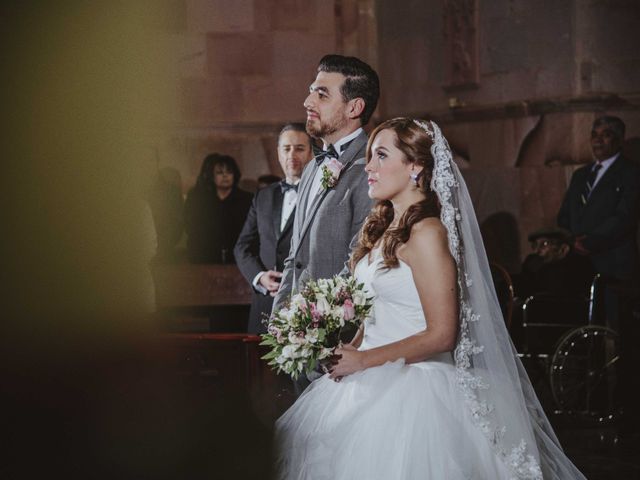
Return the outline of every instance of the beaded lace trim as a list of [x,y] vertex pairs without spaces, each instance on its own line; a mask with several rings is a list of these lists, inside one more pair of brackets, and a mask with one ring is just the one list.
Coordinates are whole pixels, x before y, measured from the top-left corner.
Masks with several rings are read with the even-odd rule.
[[491,388],[479,375],[474,375],[472,357],[483,352],[484,347],[470,337],[470,323],[480,321],[480,315],[475,313],[467,300],[468,296],[467,291],[473,284],[463,266],[464,256],[457,223],[462,219],[459,210],[454,204],[452,198],[454,190],[459,187],[450,164],[453,161],[450,148],[439,128],[433,121],[414,120],[433,140],[431,151],[434,161],[434,166],[431,184],[432,189],[437,195],[441,205],[441,220],[448,233],[449,249],[456,262],[458,273],[459,297],[461,308],[459,337],[454,353],[457,381],[470,410],[472,419],[488,440],[497,455],[511,471],[515,475],[514,479],[535,480],[542,480],[542,472],[534,455],[527,453],[527,446],[524,438],[508,452],[502,441],[506,430],[505,426],[497,427],[492,420],[493,406],[481,400],[478,392]]

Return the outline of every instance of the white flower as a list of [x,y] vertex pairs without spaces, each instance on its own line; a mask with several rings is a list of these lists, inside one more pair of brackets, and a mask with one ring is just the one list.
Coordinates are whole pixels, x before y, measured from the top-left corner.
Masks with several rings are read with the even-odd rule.
[[298,349],[298,345],[293,344],[291,345],[286,345],[282,350],[282,356],[286,359],[293,359],[298,358],[299,355],[297,351]]
[[317,342],[319,337],[318,330],[319,329],[311,329],[307,331],[306,338],[308,343],[313,344]]
[[294,332],[290,332],[288,336],[289,341],[291,344],[298,345],[303,345],[307,343],[307,339],[303,336],[296,335],[298,334]]
[[279,310],[278,314],[280,318],[288,322],[290,322],[290,321],[294,314],[292,310],[287,308],[283,308]]
[[339,320],[339,323],[341,327],[345,325],[344,313],[344,309],[340,306],[336,306],[331,309],[331,315]]
[[365,305],[366,301],[366,296],[364,292],[360,290],[357,290],[353,292],[353,301],[354,305],[360,306]]
[[316,309],[320,314],[324,314],[328,312],[331,308],[331,307],[325,296],[321,294],[320,294],[316,296]]
[[329,357],[333,354],[333,349],[331,348],[325,347],[321,349],[321,350],[318,357],[320,359],[328,358]]
[[303,346],[301,350],[298,353],[299,357],[306,359],[307,359],[312,356],[313,351],[313,347],[307,344],[308,345]]
[[303,295],[302,295],[298,293],[291,298],[291,306],[294,307],[298,309],[302,308],[306,306],[306,303],[304,298]]

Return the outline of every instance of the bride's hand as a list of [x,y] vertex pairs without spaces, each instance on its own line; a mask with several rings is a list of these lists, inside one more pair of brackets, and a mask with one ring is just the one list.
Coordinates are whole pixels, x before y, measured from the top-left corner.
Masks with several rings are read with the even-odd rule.
[[347,344],[335,350],[335,354],[338,359],[329,370],[330,374],[329,377],[336,381],[340,381],[342,377],[364,369],[364,352],[358,351],[354,346]]

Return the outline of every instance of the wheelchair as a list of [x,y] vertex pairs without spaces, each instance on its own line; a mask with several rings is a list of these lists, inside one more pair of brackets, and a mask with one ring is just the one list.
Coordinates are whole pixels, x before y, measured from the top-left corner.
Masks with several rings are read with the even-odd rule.
[[539,383],[543,383],[550,394],[555,413],[598,422],[611,422],[620,417],[621,410],[618,392],[620,349],[620,340],[618,332],[604,324],[604,301],[606,282],[599,274],[592,281],[588,296],[560,297],[544,294],[538,294],[527,297],[516,310],[520,313],[521,322],[513,322],[510,331],[519,356],[534,381],[537,369]]

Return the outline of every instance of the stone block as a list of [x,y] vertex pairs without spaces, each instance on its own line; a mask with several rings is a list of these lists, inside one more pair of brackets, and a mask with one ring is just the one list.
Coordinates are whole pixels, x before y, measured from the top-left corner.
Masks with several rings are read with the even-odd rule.
[[182,78],[197,78],[206,76],[206,36],[199,34],[177,34],[171,36],[169,40],[171,48],[165,50],[171,57],[168,61],[175,66]]
[[268,75],[272,73],[273,57],[273,37],[269,34],[247,33],[245,34],[208,34],[207,39],[207,68],[210,75],[215,76],[222,74],[247,75],[254,75],[259,74]]
[[537,88],[536,84],[537,78],[536,73],[528,70],[515,70],[515,71],[490,74],[481,76],[480,83],[480,87],[475,91],[461,93],[459,97],[470,105],[484,105],[499,104],[514,101],[518,101],[534,97]]
[[240,120],[242,116],[243,95],[242,90],[236,78],[231,76],[223,76],[209,79],[189,78],[181,80],[181,87],[182,109],[187,123],[196,124],[205,124],[217,121],[231,122]]
[[430,75],[432,64],[428,46],[421,35],[400,34],[394,35],[389,32],[385,34],[384,40],[379,40],[380,56],[380,67],[378,71],[380,77],[381,89],[380,109],[384,116],[414,114],[423,110],[430,109],[435,105],[434,98],[443,97],[443,92],[440,81],[434,85]]
[[317,2],[306,0],[265,0],[268,7],[268,15],[270,26],[273,31],[284,30],[298,30],[307,31],[312,30],[315,23],[315,18]]
[[480,6],[481,10],[480,17],[482,37],[481,52],[481,66],[483,74],[494,74],[529,69],[534,70],[559,57],[568,69],[573,67],[573,53],[572,24],[573,8],[570,3],[550,0],[541,0],[537,2],[481,2]]
[[473,166],[493,166],[500,165],[511,166],[515,165],[522,142],[532,127],[532,121],[520,118],[508,118],[504,119],[475,122],[469,127],[469,153],[470,161]]
[[534,90],[530,95],[524,98],[551,98],[561,96],[573,96],[578,90],[575,68],[567,66],[566,59],[556,59],[556,61],[550,62],[534,72]]
[[[273,135],[265,136],[261,136],[261,142],[265,153],[268,166],[268,171],[261,171],[260,174],[264,174],[268,173],[278,175],[282,177],[285,176],[280,166],[277,153],[278,139],[278,134],[274,133]],[[280,124],[277,129],[280,130]]]
[[595,70],[594,78],[592,79],[593,85],[593,90],[609,92],[614,92],[620,94],[629,93],[633,94],[638,91],[638,85],[640,85],[640,55],[636,54],[636,58],[622,59],[615,61],[609,61],[606,68],[599,68]]
[[187,123],[200,122],[206,119],[209,115],[207,106],[208,104],[207,100],[208,84],[207,79],[199,78],[185,78],[180,81],[180,90],[179,94],[181,99],[180,103],[181,107],[181,112],[184,118]]
[[633,0],[587,2],[581,12],[581,22],[578,26],[583,45],[583,55],[588,58],[592,58],[599,64],[606,68],[608,63],[624,59],[638,58],[638,23],[640,19],[637,1]]
[[244,178],[254,180],[260,175],[264,173],[270,173],[269,164],[265,147],[259,136],[251,135],[244,138],[240,141],[241,153],[239,164]]
[[254,15],[253,0],[186,0],[187,12],[187,25],[190,32],[202,33],[221,32],[247,32],[253,30],[254,22]]
[[255,76],[242,78],[242,90],[245,101],[243,115],[244,120],[250,122],[265,122],[276,123],[292,121],[303,121],[305,117],[303,103],[308,93],[309,78],[305,76],[282,76],[275,81],[269,77]]
[[295,32],[274,32],[273,37],[273,73],[276,77],[283,76],[293,76],[306,77],[309,85],[314,78],[318,62],[324,55],[335,52],[335,37],[331,35],[324,35]]
[[294,31],[335,34],[335,21],[334,2],[327,0],[256,0],[255,5],[255,31]]
[[520,209],[522,216],[548,219],[551,218],[554,222],[567,187],[566,174],[563,167],[557,165],[555,166],[523,167],[519,168],[521,184]]
[[518,169],[512,168],[487,166],[482,168],[474,167],[463,170],[462,173],[469,190],[479,222],[483,221],[490,215],[502,211],[508,212],[518,218],[520,206],[518,200],[520,196],[520,178]]
[[573,113],[556,113],[544,115],[536,129],[532,131],[521,151],[518,160],[518,165],[525,166],[559,164],[577,164],[591,162],[591,154],[589,141],[592,122],[595,117],[592,112],[575,112]]

